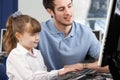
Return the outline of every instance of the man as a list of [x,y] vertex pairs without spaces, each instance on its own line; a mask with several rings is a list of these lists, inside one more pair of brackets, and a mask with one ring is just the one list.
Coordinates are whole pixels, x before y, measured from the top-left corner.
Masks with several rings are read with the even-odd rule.
[[[49,14],[51,15],[52,19],[49,20],[45,22],[41,23],[42,27],[42,32],[41,30],[40,37],[39,48],[41,51],[49,71],[53,69],[59,69],[63,67],[71,67],[81,70],[85,68],[89,68],[99,70],[101,71],[102,69],[97,66],[97,62],[91,63],[83,63],[87,54],[95,58],[96,59],[98,59],[100,50],[100,44],[93,33],[92,33],[91,29],[78,23],[74,21],[73,20],[73,4],[72,0],[43,0],[43,4]],[[70,65],[71,66],[64,66],[66,65]],[[72,65],[73,64],[75,65]]]

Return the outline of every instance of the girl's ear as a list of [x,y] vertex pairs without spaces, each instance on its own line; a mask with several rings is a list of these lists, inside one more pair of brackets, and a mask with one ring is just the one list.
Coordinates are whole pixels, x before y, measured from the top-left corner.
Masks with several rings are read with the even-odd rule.
[[48,8],[47,11],[52,17],[54,14],[52,10]]
[[21,33],[17,32],[15,34],[16,39],[19,41],[23,38],[20,37],[22,36]]

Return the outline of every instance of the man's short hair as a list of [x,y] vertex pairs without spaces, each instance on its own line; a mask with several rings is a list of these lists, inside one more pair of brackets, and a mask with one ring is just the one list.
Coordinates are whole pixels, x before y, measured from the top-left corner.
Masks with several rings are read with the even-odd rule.
[[48,7],[49,9],[54,10],[54,0],[43,0],[43,4],[46,10]]
[[[54,0],[43,0],[43,4],[46,10],[48,8],[52,10],[53,12],[54,10],[54,5],[55,7]],[[71,0],[71,1],[72,1],[73,0]]]

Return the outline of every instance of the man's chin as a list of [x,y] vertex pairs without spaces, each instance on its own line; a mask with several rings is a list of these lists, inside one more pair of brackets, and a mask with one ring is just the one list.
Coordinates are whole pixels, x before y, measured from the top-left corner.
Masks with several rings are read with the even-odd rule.
[[68,22],[70,23],[65,23],[64,25],[68,26],[72,25],[72,22]]

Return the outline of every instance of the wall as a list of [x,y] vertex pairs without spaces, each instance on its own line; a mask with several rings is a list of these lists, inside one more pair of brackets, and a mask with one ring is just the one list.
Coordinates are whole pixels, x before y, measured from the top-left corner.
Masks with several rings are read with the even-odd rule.
[[[50,18],[49,14],[47,12],[44,8],[42,4],[42,0],[19,0],[19,5],[18,3],[19,7],[18,5],[19,9],[19,11],[20,9],[23,13],[28,14],[34,17],[40,21],[40,22],[43,21],[44,21]],[[87,12],[89,8],[91,1],[92,0],[84,0],[86,1],[82,0],[84,1],[78,0],[73,0],[74,8],[75,20],[81,22],[82,20],[83,22],[86,17],[87,13]]]
[[10,15],[14,12],[17,11],[18,7],[18,0],[0,0],[0,49],[1,47],[1,39],[2,41],[1,36],[1,29],[6,28],[6,22],[9,16]]
[[43,21],[51,17],[49,15],[47,12],[44,8],[42,4],[42,0],[19,0],[19,2],[18,6],[19,10],[21,10],[23,13],[28,14],[36,18],[40,21]]
[[10,15],[18,9],[18,3],[17,5],[18,1],[19,0],[0,0],[0,31],[3,27],[4,29],[6,25],[6,21],[9,15]]

